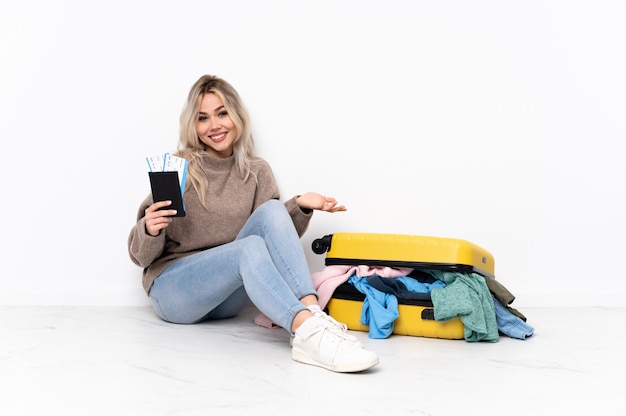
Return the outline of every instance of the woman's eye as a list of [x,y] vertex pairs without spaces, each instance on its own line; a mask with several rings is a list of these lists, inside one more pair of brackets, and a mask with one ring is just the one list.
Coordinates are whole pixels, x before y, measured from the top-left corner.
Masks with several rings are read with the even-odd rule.
[[225,111],[221,111],[223,112],[218,113],[218,117],[222,118],[228,115],[229,114]]
[[198,121],[204,121],[208,120],[208,117],[206,116],[199,116],[198,119]]

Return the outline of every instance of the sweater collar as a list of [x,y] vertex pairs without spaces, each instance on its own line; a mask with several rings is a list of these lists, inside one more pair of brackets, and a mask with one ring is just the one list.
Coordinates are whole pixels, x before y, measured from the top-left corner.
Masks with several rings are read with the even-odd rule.
[[232,155],[227,158],[216,158],[212,156],[205,152],[201,154],[203,164],[206,166],[209,166],[216,169],[225,170],[229,170],[234,164],[234,156]]

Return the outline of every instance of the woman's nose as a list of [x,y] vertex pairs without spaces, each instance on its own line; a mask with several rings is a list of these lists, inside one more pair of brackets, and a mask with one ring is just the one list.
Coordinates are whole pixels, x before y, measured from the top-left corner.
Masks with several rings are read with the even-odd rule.
[[220,128],[221,127],[219,122],[220,121],[214,118],[211,118],[209,121],[209,129],[212,130],[216,130]]

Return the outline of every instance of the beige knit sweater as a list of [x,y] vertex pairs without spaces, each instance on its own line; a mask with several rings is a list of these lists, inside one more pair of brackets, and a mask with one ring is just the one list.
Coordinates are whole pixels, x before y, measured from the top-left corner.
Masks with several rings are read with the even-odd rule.
[[[131,229],[128,239],[128,249],[131,260],[137,265],[144,268],[142,283],[147,294],[154,281],[165,268],[177,259],[226,243],[233,241],[252,212],[267,200],[280,198],[278,187],[269,164],[261,158],[254,159],[251,168],[257,179],[252,174],[245,183],[239,176],[235,168],[234,158],[222,159],[213,158],[205,154],[202,159],[203,166],[209,177],[209,183],[205,208],[200,204],[198,196],[193,187],[187,187],[184,194],[186,217],[174,217],[172,223],[156,237],[151,236],[146,232],[144,215],[145,209],[153,203],[152,196],[148,195],[140,205],[137,215],[137,224]],[[312,216],[312,211],[305,212],[299,208],[294,197],[284,202],[300,237],[304,234]]]

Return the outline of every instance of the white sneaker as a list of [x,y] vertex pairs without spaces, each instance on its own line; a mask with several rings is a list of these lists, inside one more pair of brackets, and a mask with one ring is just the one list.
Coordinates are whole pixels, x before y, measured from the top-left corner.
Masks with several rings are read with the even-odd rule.
[[335,327],[340,331],[343,332],[345,337],[350,339],[354,342],[358,344],[359,346],[364,347],[357,338],[351,334],[347,333],[347,324],[339,322],[329,315],[323,311],[318,312],[314,312],[314,316],[318,316],[326,321],[331,325]]
[[[359,340],[354,336],[346,332],[348,328],[346,324],[338,322],[334,318],[327,314],[323,311],[312,311],[314,315],[319,317],[325,320],[338,329],[344,333],[344,336],[351,339],[360,346],[363,347]],[[292,348],[293,345],[294,335],[291,335],[290,338],[289,343]]]
[[336,372],[360,372],[379,364],[379,357],[373,352],[365,349],[361,343],[353,336],[340,329],[334,324],[322,318],[319,324],[307,334],[303,335],[297,334],[293,337],[292,356],[294,361],[317,366]]

